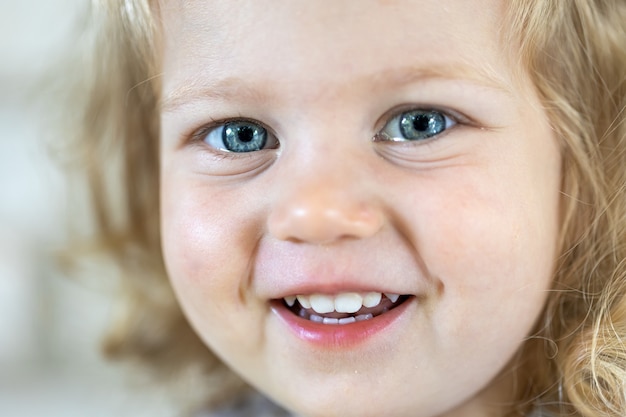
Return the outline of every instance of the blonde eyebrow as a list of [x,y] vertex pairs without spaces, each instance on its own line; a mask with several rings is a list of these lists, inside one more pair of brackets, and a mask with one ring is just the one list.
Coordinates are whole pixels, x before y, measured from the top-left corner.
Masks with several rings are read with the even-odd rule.
[[[444,79],[454,81],[465,81],[512,95],[512,87],[495,72],[487,68],[479,68],[468,66],[449,66],[426,68],[412,67],[390,68],[373,74],[369,74],[355,79],[355,82],[370,86],[373,91],[386,89],[423,82],[430,79]],[[205,100],[228,101],[234,97],[256,103],[266,103],[273,98],[271,89],[257,89],[250,82],[243,78],[234,76],[229,76],[208,83],[196,78],[188,80],[172,90],[161,100],[160,105],[161,112],[168,113],[195,102]],[[264,86],[271,85],[271,80],[257,83]]]
[[485,66],[477,67],[469,65],[460,65],[458,64],[445,66],[436,66],[424,68],[420,67],[411,67],[391,68],[369,76],[369,82],[375,85],[389,86],[393,87],[401,85],[408,85],[432,79],[438,79],[454,81],[464,81],[481,86],[507,93],[513,93],[510,85],[494,70]]
[[188,104],[201,100],[214,100],[225,101],[233,97],[244,97],[252,101],[262,102],[268,99],[269,97],[257,89],[251,87],[245,79],[238,77],[230,76],[211,83],[202,82],[197,78],[192,79],[185,82],[171,91],[161,100],[160,105],[161,112],[168,113]]

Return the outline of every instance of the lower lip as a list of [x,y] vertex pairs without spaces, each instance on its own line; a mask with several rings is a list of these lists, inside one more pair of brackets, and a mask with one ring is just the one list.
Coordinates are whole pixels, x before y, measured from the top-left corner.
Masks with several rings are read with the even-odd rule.
[[407,310],[409,306],[415,302],[415,297],[411,297],[397,307],[390,310],[371,319],[342,325],[324,324],[315,322],[299,317],[285,307],[281,300],[272,303],[272,310],[291,331],[300,339],[319,346],[329,348],[350,348],[367,341],[392,326]]

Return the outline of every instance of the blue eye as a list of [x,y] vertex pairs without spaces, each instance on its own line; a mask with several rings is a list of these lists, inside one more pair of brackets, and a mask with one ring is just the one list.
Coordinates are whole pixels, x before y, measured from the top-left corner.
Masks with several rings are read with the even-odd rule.
[[418,141],[427,139],[435,136],[443,132],[457,123],[441,112],[434,110],[411,110],[400,114],[391,119],[377,135],[377,139],[384,141],[392,141],[396,142],[407,141]]
[[240,153],[259,151],[269,147],[276,148],[276,140],[268,133],[266,129],[256,123],[247,121],[231,121],[218,126],[212,129],[204,138],[204,142],[214,148],[224,151]]

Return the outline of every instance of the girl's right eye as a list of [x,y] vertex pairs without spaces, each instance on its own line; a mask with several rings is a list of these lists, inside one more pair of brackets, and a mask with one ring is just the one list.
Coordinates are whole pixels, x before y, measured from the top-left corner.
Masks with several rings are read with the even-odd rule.
[[212,128],[202,140],[211,147],[222,151],[238,153],[244,153],[258,151],[265,149],[273,149],[278,147],[278,140],[263,127],[257,123],[248,121],[230,121]]

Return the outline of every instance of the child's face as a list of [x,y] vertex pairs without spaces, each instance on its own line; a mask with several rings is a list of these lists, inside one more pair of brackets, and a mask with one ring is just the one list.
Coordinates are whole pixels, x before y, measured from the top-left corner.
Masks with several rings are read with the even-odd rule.
[[[191,323],[213,351],[245,379],[288,407],[306,416],[391,416],[483,415],[488,403],[508,400],[508,378],[498,378],[531,330],[542,309],[551,280],[558,226],[560,159],[558,146],[530,84],[518,71],[514,45],[501,45],[498,30],[503,21],[505,1],[432,0],[236,1],[170,1],[161,6],[164,39],[162,133],[162,225],[164,254],[173,285]],[[282,300],[304,295],[291,309]],[[403,295],[393,303],[379,293]],[[312,299],[314,310],[301,307]],[[358,295],[373,293],[360,303]]]

